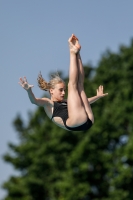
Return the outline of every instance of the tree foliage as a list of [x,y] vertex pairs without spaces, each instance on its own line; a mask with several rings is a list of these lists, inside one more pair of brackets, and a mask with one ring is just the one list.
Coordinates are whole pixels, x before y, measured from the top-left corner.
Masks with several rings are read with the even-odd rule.
[[97,87],[102,84],[109,95],[91,105],[95,118],[95,123],[91,129],[85,132],[69,132],[62,129],[53,124],[45,115],[43,108],[39,108],[29,116],[29,120],[26,126],[21,116],[17,116],[14,122],[15,129],[18,133],[20,140],[20,145],[9,144],[10,151],[4,155],[4,160],[10,163],[20,172],[20,176],[13,176],[2,185],[8,191],[5,200],[93,200],[133,200],[133,192],[132,188],[133,182],[133,111],[133,61],[133,41],[131,41],[130,47],[121,46],[118,53],[107,51],[102,56],[100,61],[96,69],[91,66],[85,66],[85,90],[88,97],[95,95]]

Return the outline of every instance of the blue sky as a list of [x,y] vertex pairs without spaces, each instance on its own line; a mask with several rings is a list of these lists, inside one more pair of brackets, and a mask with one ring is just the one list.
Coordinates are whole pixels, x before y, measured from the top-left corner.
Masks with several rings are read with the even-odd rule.
[[[108,49],[114,52],[118,52],[119,47],[121,44],[128,45],[133,37],[133,2],[132,0],[123,1],[125,0],[112,1],[108,0],[85,0],[81,1],[77,0],[70,1],[70,0],[65,1],[25,0],[20,1],[16,0],[0,0],[0,81],[0,92],[1,96],[0,105],[0,126],[1,130],[0,137],[0,185],[9,178],[9,176],[17,173],[10,164],[4,163],[1,156],[8,151],[8,141],[17,144],[19,141],[17,137],[17,134],[12,125],[12,122],[19,112],[26,123],[28,118],[27,115],[28,111],[34,111],[37,107],[31,104],[28,98],[26,91],[22,89],[18,83],[20,76],[26,76],[30,84],[34,85],[33,91],[36,97],[40,97],[43,95],[42,91],[38,88],[36,79],[40,70],[44,76],[48,81],[49,73],[62,70],[66,76],[68,74],[69,60],[69,54],[67,41],[70,35],[73,33],[77,35],[82,46],[81,54],[83,62],[83,64],[92,63],[92,65],[96,66],[103,53]],[[6,194],[4,190],[0,188],[0,199]]]

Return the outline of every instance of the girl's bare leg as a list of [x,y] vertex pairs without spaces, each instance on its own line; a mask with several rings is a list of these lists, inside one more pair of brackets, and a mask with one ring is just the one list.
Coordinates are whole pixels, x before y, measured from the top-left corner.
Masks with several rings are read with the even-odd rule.
[[88,101],[88,99],[85,93],[84,88],[84,69],[83,67],[81,57],[79,52],[76,56],[77,60],[78,70],[79,70],[78,75],[78,90],[82,100],[84,107],[89,119],[93,122],[91,123],[94,123],[94,118],[92,110],[90,105]]
[[68,112],[69,118],[68,118],[66,123],[68,126],[75,127],[80,125],[86,122],[88,115],[85,110],[84,104],[82,100],[81,95],[79,95],[78,86],[78,75],[79,71],[78,68],[77,57],[75,52],[71,51],[71,48],[70,50],[70,62],[69,75],[68,92]]

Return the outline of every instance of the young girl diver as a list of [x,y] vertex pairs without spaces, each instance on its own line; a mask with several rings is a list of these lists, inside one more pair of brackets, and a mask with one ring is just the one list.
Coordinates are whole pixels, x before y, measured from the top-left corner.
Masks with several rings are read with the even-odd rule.
[[80,54],[81,47],[78,39],[73,33],[68,41],[69,45],[70,55],[69,80],[68,85],[68,95],[67,100],[64,100],[66,87],[65,83],[58,74],[52,75],[51,79],[48,83],[44,80],[41,74],[39,74],[38,79],[38,84],[41,89],[49,91],[50,95],[50,99],[48,98],[36,98],[33,93],[32,90],[33,85],[30,85],[27,81],[26,77],[20,79],[19,83],[27,92],[31,103],[44,107],[44,109],[48,117],[57,125],[66,130],[71,131],[86,131],[92,126],[94,122],[94,118],[90,104],[103,97],[109,94],[107,93],[104,94],[103,90],[103,86],[100,85],[97,91],[97,95],[88,99],[84,90],[84,70]]

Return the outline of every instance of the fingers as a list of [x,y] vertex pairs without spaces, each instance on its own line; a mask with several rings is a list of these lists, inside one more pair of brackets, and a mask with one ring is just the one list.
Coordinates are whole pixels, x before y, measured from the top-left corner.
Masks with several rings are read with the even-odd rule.
[[23,80],[20,76],[19,80],[22,81]]
[[24,81],[27,82],[27,79],[24,75]]
[[100,85],[97,90],[97,92],[103,93],[103,87],[104,86]]
[[20,82],[17,83],[20,84],[24,89],[24,84],[28,82],[27,81],[26,77],[22,78],[21,76],[19,79]]
[[108,95],[108,93],[104,93],[106,94],[102,94],[101,97],[104,97]]
[[96,91],[97,93],[97,95],[103,96],[107,96],[108,94],[109,93],[105,93],[105,95],[103,89],[104,91],[104,89],[103,85],[100,85]]
[[23,84],[19,82],[18,83],[19,85],[24,88]]
[[22,85],[19,81],[18,84],[22,86]]
[[24,82],[22,78],[20,76],[19,80],[21,84]]
[[101,91],[102,90],[103,92],[103,87],[104,86],[100,85],[97,90],[97,91]]
[[25,78],[20,77],[19,79],[21,83],[27,82],[27,80],[25,76],[23,77]]
[[103,85],[100,85],[99,88],[101,90],[103,90]]

